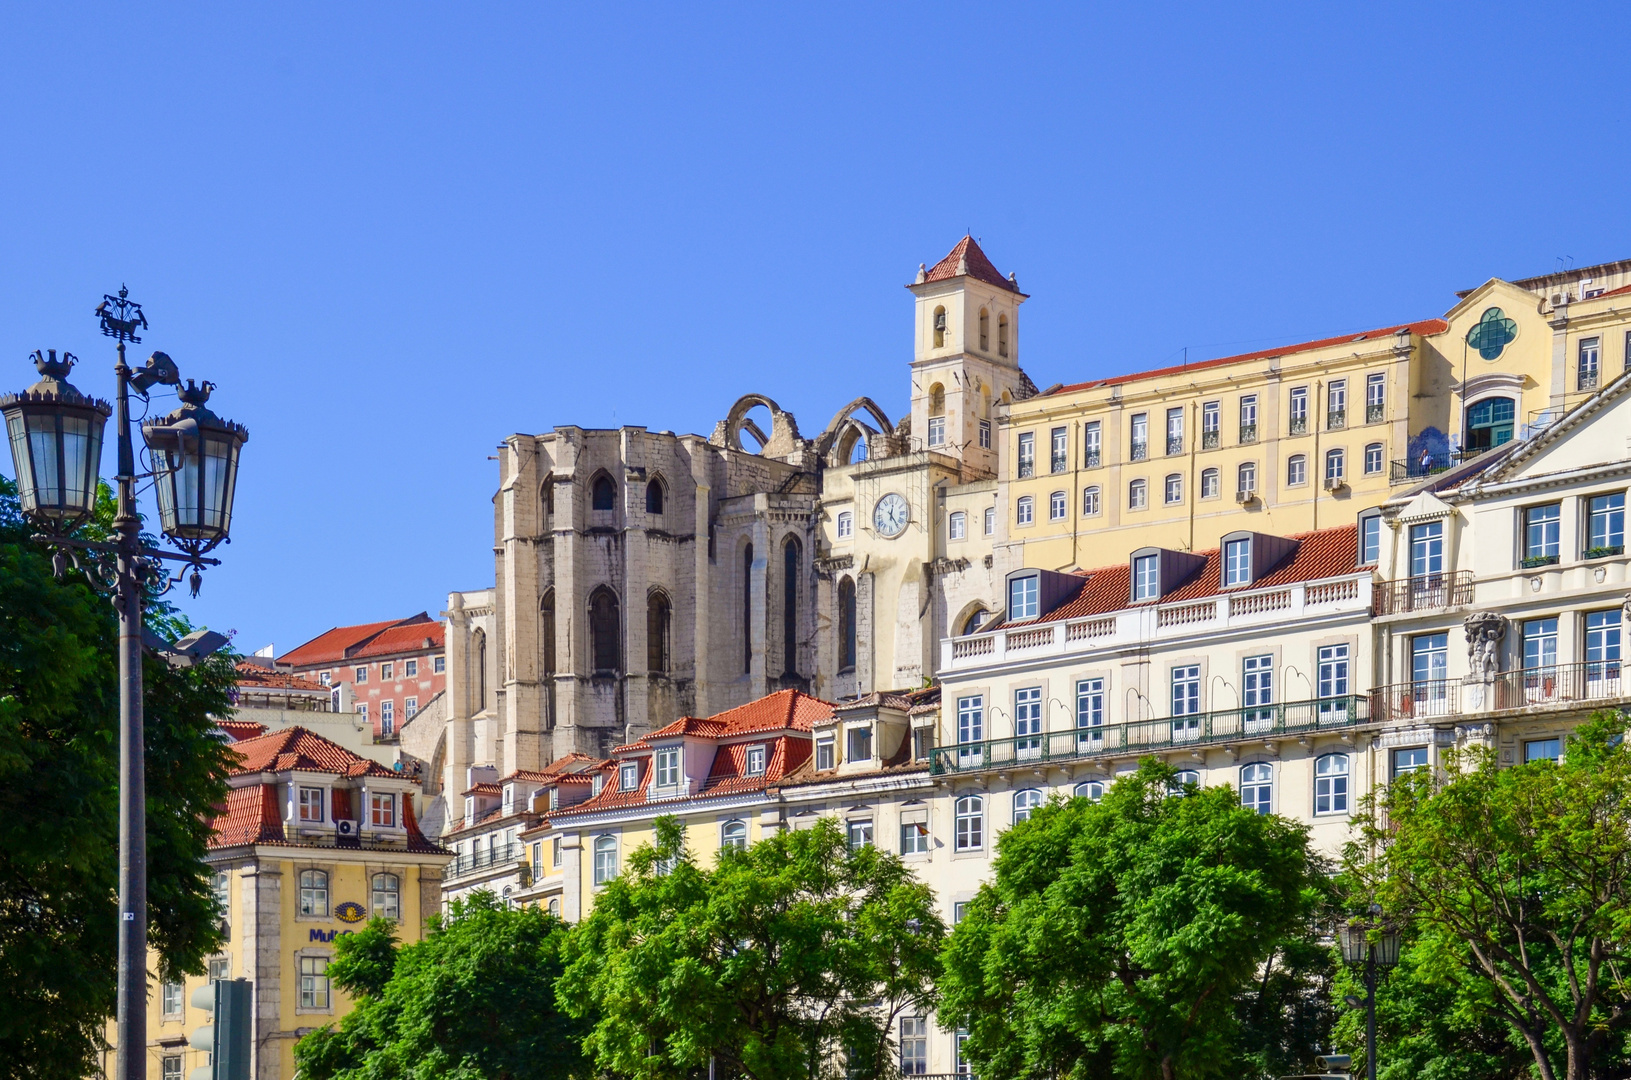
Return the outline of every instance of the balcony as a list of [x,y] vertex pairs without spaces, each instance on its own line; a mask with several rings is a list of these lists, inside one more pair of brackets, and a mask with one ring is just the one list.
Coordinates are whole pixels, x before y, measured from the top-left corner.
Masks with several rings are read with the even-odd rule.
[[1147,441],[1134,440],[1131,444],[1130,460],[1135,461],[1141,461],[1146,460],[1148,449]]
[[1257,425],[1254,421],[1253,423],[1241,423],[1239,430],[1239,443],[1244,446],[1257,443]]
[[1596,390],[1599,385],[1599,373],[1595,370],[1583,371],[1578,373],[1578,391],[1589,391]]
[[1443,609],[1468,605],[1473,601],[1473,574],[1469,571],[1457,571],[1453,573],[1426,574],[1410,578],[1377,583],[1373,588],[1373,614],[1377,616]]
[[1035,476],[1035,464],[1034,459],[1028,458],[1020,458],[1018,462],[1018,466],[1017,470],[1019,478],[1029,478]]
[[1184,442],[1181,436],[1176,437],[1168,436],[1166,443],[1166,454],[1169,456],[1176,456],[1184,453]]
[[1370,721],[1370,701],[1363,695],[1344,696],[1175,717],[1085,727],[934,749],[930,758],[932,776],[1036,766],[1046,762],[1059,763],[1160,752],[1191,747],[1281,738],[1309,732],[1343,730]]
[[1086,451],[1084,455],[1084,468],[1096,468],[1102,465],[1101,453],[1097,448],[1093,448]]
[[1051,472],[1056,474],[1068,471],[1068,459],[1065,453],[1061,452],[1053,454],[1050,460]]
[[1390,485],[1397,485],[1412,482],[1445,472],[1455,464],[1446,456],[1430,456],[1423,459],[1400,461],[1395,460],[1390,463]]
[[1308,433],[1308,423],[1306,415],[1294,416],[1290,419],[1289,430],[1289,435],[1302,435]]
[[1561,664],[1498,673],[1491,683],[1451,679],[1394,684],[1372,690],[1370,712],[1377,721],[1398,721],[1458,717],[1541,708],[1595,707],[1622,705],[1631,692],[1621,660]]
[[1369,403],[1366,407],[1366,423],[1370,424],[1383,422],[1386,419],[1385,414],[1385,403]]
[[1216,449],[1220,444],[1220,432],[1216,429],[1203,430],[1201,443],[1202,449]]
[[1334,409],[1327,412],[1327,431],[1333,431],[1345,429],[1346,425],[1346,409]]
[[497,845],[490,849],[480,846],[470,853],[458,856],[443,869],[444,881],[449,881],[482,871],[503,870],[515,870],[524,856],[525,845],[515,842]]

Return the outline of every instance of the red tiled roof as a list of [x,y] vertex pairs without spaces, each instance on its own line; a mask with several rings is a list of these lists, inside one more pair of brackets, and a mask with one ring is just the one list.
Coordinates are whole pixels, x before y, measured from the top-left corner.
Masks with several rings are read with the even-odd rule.
[[394,626],[384,631],[352,654],[353,658],[400,655],[415,653],[431,649],[442,649],[444,642],[444,628],[440,622],[429,622]]
[[1596,296],[1588,298],[1594,300],[1609,297],[1623,295],[1631,292],[1631,284],[1604,292]]
[[1338,345],[1385,338],[1407,329],[1415,334],[1426,336],[1442,333],[1448,329],[1448,323],[1442,319],[1430,319],[1346,335],[1180,365],[1070,384],[1048,392],[1047,396],[1087,389],[1124,384],[1135,381],[1278,356],[1283,356]]
[[398,775],[377,762],[364,758],[309,730],[299,726],[291,727],[236,743],[232,747],[241,758],[232,771],[233,775],[296,770],[329,773],[346,777],[369,776],[393,777]]
[[238,686],[250,689],[287,690],[313,694],[327,694],[329,689],[307,678],[283,672],[274,671],[246,661],[236,663],[236,682]]
[[599,760],[589,755],[574,751],[553,761],[542,770],[518,770],[501,779],[500,783],[512,780],[521,780],[539,783],[548,783],[562,779],[576,766],[586,766]]
[[781,780],[811,756],[811,745],[808,739],[779,738],[770,743],[765,773],[757,776],[745,775],[746,754],[750,744],[734,744],[720,747],[716,752],[712,770],[700,790],[700,794],[715,795],[762,789]]
[[[1255,589],[1330,578],[1359,572],[1357,546],[1357,525],[1348,525],[1340,528],[1296,535],[1290,538],[1299,542],[1295,555],[1249,587]],[[1073,600],[1039,619],[1011,625],[1054,622],[1123,610],[1130,607],[1130,565],[1125,563],[1081,573],[1086,582],[1082,590]],[[1221,583],[1222,562],[1219,549],[1195,553],[1205,558],[1205,564],[1188,583],[1162,597],[1161,603],[1182,602],[1241,590],[1223,590]]]
[[814,724],[830,716],[833,708],[831,704],[797,690],[783,690],[705,719],[684,717],[619,750],[648,745],[651,740],[690,735],[712,738],[726,738],[769,731],[790,730],[811,731]]
[[461,794],[468,796],[473,795],[486,795],[497,797],[502,793],[500,785],[495,782],[482,782],[474,785]]
[[[279,658],[278,663],[304,667],[337,663],[359,654],[383,634],[396,629],[413,628],[401,640],[405,642],[426,636],[433,636],[440,646],[441,624],[422,612],[408,618],[333,628]],[[418,651],[422,645],[399,650],[406,652]],[[368,655],[380,655],[371,651]]]
[[965,235],[944,258],[927,271],[925,281],[949,280],[958,276],[959,268],[966,256],[966,275],[982,281],[1018,293],[1019,289],[1015,283],[1001,275],[971,235]]
[[228,719],[217,721],[216,727],[228,736],[231,741],[235,743],[265,735],[268,730],[266,725],[253,721]]
[[258,843],[282,843],[284,839],[283,824],[275,786],[258,784],[232,789],[228,794],[226,802],[212,823],[214,834],[210,846],[227,847]]

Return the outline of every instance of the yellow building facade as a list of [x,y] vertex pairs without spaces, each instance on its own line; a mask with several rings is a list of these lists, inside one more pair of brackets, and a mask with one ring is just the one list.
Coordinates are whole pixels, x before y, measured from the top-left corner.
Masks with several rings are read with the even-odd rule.
[[1616,263],[1510,282],[1495,278],[1464,294],[1443,317],[1176,367],[1055,387],[997,410],[1001,429],[999,565],[1060,569],[1101,564],[1147,545],[1192,551],[1214,546],[1221,534],[1240,528],[1284,536],[1347,524],[1406,484],[1442,471],[1494,445],[1541,430],[1624,369],[1631,340],[1631,262]]

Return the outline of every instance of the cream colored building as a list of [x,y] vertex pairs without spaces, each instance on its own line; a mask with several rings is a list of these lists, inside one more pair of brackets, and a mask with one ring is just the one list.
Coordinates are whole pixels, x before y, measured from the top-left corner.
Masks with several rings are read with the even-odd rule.
[[[450,855],[421,834],[413,812],[413,782],[302,727],[293,726],[233,744],[244,760],[232,771],[225,810],[217,819],[208,859],[217,896],[226,912],[227,944],[208,964],[208,975],[167,984],[154,971],[148,1018],[147,1073],[158,1080],[187,1075],[207,1063],[208,1054],[188,1047],[188,1034],[210,1023],[209,1013],[192,1007],[192,991],[217,978],[248,978],[253,984],[251,1075],[257,1080],[294,1080],[293,1045],[302,1034],[337,1021],[351,1008],[349,997],[331,984],[326,972],[338,936],[352,932],[375,914],[397,920],[402,943],[414,943],[425,933],[425,919],[439,910],[443,867]],[[114,1052],[109,1048],[103,1072],[112,1072]]]

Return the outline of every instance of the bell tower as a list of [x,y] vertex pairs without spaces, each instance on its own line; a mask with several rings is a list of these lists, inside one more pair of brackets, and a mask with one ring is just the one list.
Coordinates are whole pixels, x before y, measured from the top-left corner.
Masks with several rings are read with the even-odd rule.
[[914,358],[912,364],[911,426],[914,450],[924,449],[958,459],[965,481],[996,475],[997,453],[994,414],[997,404],[1034,392],[1018,363],[1018,311],[1027,294],[1020,292],[1013,274],[1003,277],[971,236],[966,235],[934,267],[920,265],[915,282],[907,286],[915,296]]

